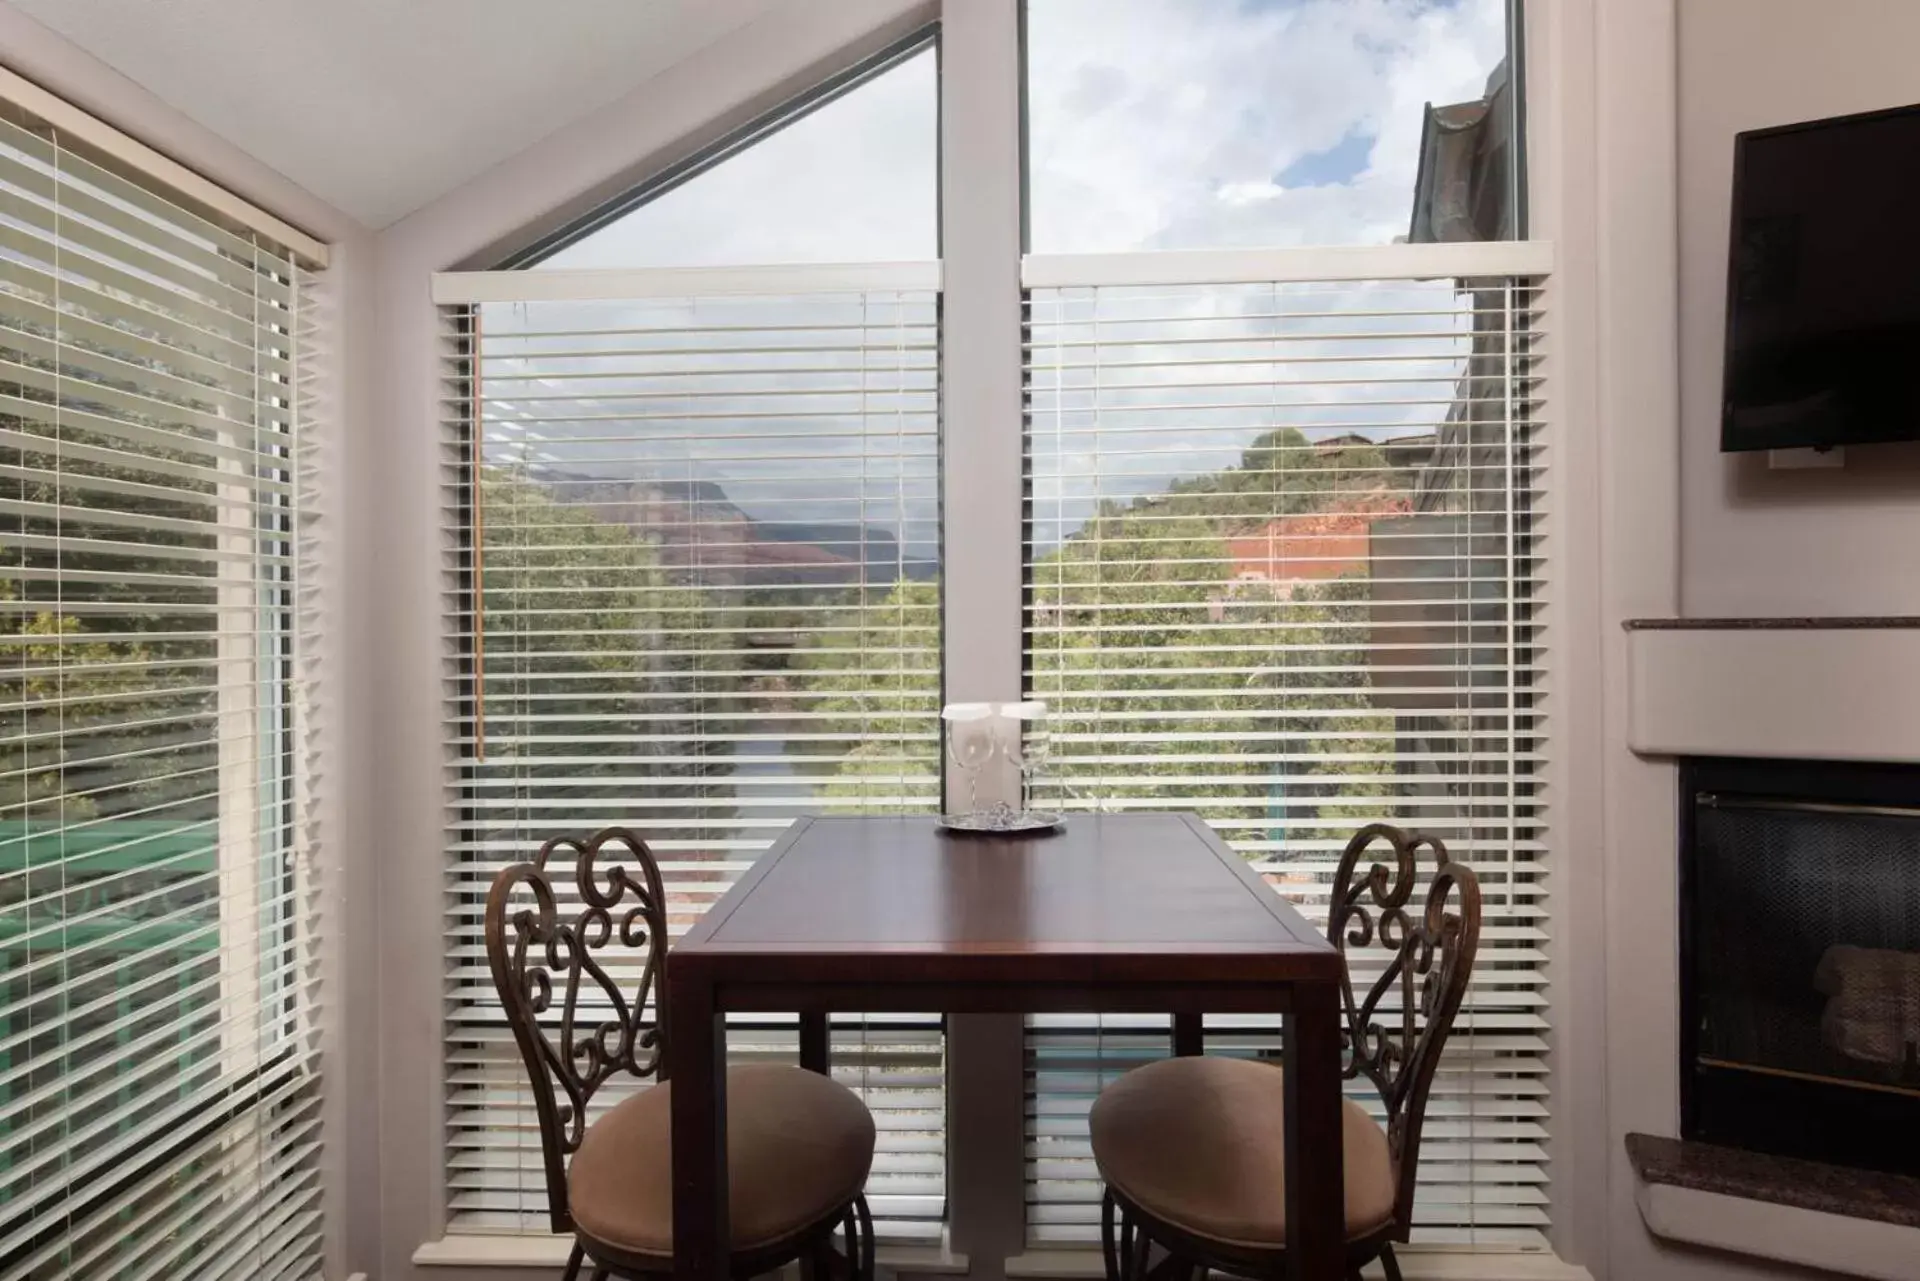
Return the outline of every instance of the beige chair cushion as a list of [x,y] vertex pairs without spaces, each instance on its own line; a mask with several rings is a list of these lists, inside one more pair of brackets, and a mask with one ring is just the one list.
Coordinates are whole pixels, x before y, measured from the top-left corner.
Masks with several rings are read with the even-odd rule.
[[[731,1235],[733,1249],[746,1250],[775,1242],[827,1217],[861,1192],[871,1166],[876,1128],[864,1104],[849,1090],[826,1077],[791,1065],[762,1064],[730,1068],[727,1073],[727,1120]],[[631,1253],[672,1256],[670,1129],[671,1083],[651,1087],[615,1106],[590,1126],[569,1169],[569,1197],[575,1226],[588,1237]]]
[[[1220,1057],[1187,1057],[1159,1061],[1129,1072],[1098,1096],[1090,1115],[1093,1153],[1104,1181],[1132,1204],[1170,1225],[1206,1239],[1243,1246],[1279,1248],[1286,1242],[1282,1071],[1270,1063]],[[1344,1101],[1345,1224],[1350,1238],[1368,1235],[1393,1218],[1396,1182],[1386,1134],[1356,1103]]]

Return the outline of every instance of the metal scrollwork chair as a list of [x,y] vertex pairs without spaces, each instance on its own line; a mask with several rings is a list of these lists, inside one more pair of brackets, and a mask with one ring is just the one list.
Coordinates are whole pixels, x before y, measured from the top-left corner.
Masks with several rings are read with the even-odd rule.
[[[562,838],[546,842],[535,858],[500,872],[487,897],[484,933],[490,970],[531,1083],[539,1123],[552,1227],[576,1240],[564,1276],[573,1281],[590,1261],[594,1278],[659,1278],[673,1267],[670,1150],[670,1085],[663,1080],[667,1027],[647,1020],[669,963],[667,906],[659,869],[646,843],[632,832],[610,828],[583,842]],[[760,1064],[727,1069],[731,1245],[734,1274],[751,1277],[797,1260],[816,1278],[831,1270],[832,1234],[843,1229],[853,1281],[870,1281],[873,1273],[872,1225],[862,1190],[873,1158],[876,1126],[859,1097],[827,1077],[793,1065]],[[600,1087],[622,1073],[657,1083],[615,1104],[589,1124],[587,1108]],[[572,860],[575,902],[560,903],[548,866],[556,857]]]
[[[1345,1078],[1367,1077],[1385,1103],[1385,1129],[1351,1099],[1343,1106],[1344,1193],[1349,1275],[1378,1257],[1391,1281],[1400,1281],[1392,1244],[1408,1240],[1425,1107],[1440,1056],[1462,1002],[1475,958],[1481,922],[1481,894],[1472,870],[1450,860],[1440,839],[1374,823],[1348,842],[1332,885],[1327,936],[1345,958]],[[1156,1062],[1131,1071],[1100,1094],[1089,1117],[1093,1152],[1103,1180],[1102,1239],[1109,1281],[1144,1281],[1154,1245],[1167,1252],[1174,1276],[1190,1276],[1195,1267],[1262,1279],[1286,1274],[1283,1099],[1281,1070],[1269,1062],[1221,1057],[1184,1057]],[[1431,850],[1435,868],[1420,912],[1410,912],[1421,850]],[[1382,839],[1393,850],[1392,866],[1376,862],[1356,880],[1360,861]],[[1356,960],[1367,949],[1379,973],[1369,981],[1356,978]]]

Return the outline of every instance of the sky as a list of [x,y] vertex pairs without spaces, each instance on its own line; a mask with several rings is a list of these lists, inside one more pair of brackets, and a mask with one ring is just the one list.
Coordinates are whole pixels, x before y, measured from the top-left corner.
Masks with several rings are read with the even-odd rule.
[[539,264],[554,268],[731,266],[805,262],[925,261],[937,258],[937,78],[934,52],[929,48]]
[[[1031,0],[1028,28],[1032,249],[1037,252],[1093,252],[1222,246],[1385,243],[1406,232],[1424,105],[1478,99],[1505,50],[1504,0]],[[927,259],[937,256],[937,87],[934,55],[927,50],[553,258],[544,265],[637,267]]]
[[1424,104],[1477,100],[1504,53],[1505,21],[1502,0],[1306,0],[1254,4],[1231,0],[1033,0],[1028,17],[1032,251],[1047,253],[1244,246],[1388,243],[1407,230]]
[[[1040,253],[1387,243],[1407,232],[1425,104],[1477,100],[1505,51],[1504,0],[1031,0],[1027,23],[1031,249]],[[932,259],[937,257],[937,59],[928,48],[545,261],[547,267],[671,267]],[[1118,447],[1085,434],[1045,442],[1035,496],[1061,514],[1060,534],[1090,512],[1097,496],[1129,497],[1229,462],[1274,416],[1251,413],[1208,434],[1169,438],[1158,447],[1165,466],[1133,475],[1099,474],[1077,450]],[[1444,413],[1444,404],[1367,409],[1365,402],[1409,389],[1357,385],[1304,391],[1337,403],[1304,419],[1337,422],[1399,414],[1408,422],[1381,434],[1424,429]],[[764,519],[825,519],[831,478],[784,493],[744,482],[739,496]],[[1453,342],[1402,345],[1394,374],[1429,378],[1420,394],[1444,402],[1458,369]],[[1315,367],[1222,369],[1221,376],[1277,382],[1315,376]],[[1181,303],[1182,316],[1262,305],[1234,298],[1193,295]],[[903,533],[924,537],[935,517],[931,503],[916,496]],[[1313,307],[1366,309],[1347,289],[1296,300]],[[1458,318],[1438,315],[1420,326],[1457,334]],[[1180,377],[1148,368],[1133,378],[1150,383]],[[724,485],[732,465],[714,460],[711,477]],[[1452,292],[1441,285],[1434,304],[1451,309]],[[1281,387],[1268,400],[1294,399]]]

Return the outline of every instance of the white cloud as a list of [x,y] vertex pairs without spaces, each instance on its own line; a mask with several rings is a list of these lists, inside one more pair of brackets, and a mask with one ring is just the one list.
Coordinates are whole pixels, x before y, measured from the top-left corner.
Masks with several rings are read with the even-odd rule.
[[[1029,21],[1033,248],[1044,253],[1241,245],[1383,243],[1406,231],[1425,103],[1477,99],[1506,45],[1502,0],[1301,0],[1289,4],[1253,5],[1232,0],[1033,0]],[[1375,139],[1364,168],[1344,182],[1283,188],[1274,179],[1296,161],[1334,148],[1353,135]]]

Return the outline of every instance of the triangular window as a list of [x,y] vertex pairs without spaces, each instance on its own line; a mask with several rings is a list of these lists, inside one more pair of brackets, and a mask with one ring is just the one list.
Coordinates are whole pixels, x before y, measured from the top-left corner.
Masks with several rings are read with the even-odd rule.
[[937,62],[934,47],[927,43],[854,81],[827,101],[807,104],[783,121],[766,122],[747,132],[751,140],[727,149],[688,177],[664,180],[652,195],[644,187],[631,206],[535,264],[543,268],[640,268],[730,266],[828,262],[928,260],[938,257]]

